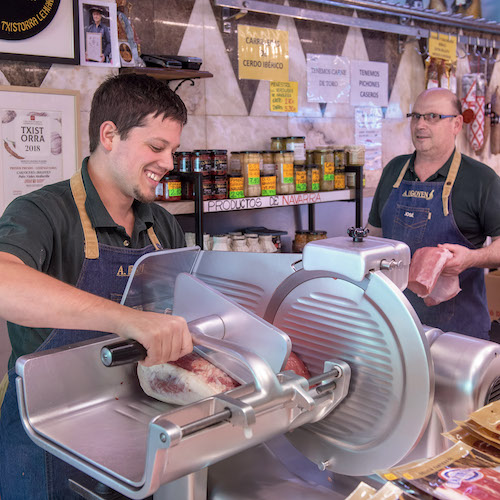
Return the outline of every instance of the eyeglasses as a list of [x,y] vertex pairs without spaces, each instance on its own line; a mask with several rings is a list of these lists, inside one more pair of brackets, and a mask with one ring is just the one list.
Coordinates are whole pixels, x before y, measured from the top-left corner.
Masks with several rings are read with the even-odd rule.
[[447,118],[453,117],[457,117],[459,115],[447,115],[443,114],[431,113],[421,114],[412,112],[407,114],[407,118],[412,118],[410,119],[414,122],[418,122],[422,117],[426,123],[436,123],[441,120]]

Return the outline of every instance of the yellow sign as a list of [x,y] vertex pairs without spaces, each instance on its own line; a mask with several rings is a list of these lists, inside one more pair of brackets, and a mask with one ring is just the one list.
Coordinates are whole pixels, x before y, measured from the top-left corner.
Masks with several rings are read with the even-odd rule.
[[270,110],[276,112],[291,112],[295,113],[298,112],[298,82],[282,82],[270,81]]
[[442,33],[430,32],[429,42],[429,55],[432,57],[443,59],[450,62],[455,62],[457,59],[457,37]]
[[238,44],[239,78],[243,79],[272,80],[283,81],[287,81],[289,77],[288,60],[289,56],[288,51],[288,32],[280,30],[276,30],[242,25],[238,25]]

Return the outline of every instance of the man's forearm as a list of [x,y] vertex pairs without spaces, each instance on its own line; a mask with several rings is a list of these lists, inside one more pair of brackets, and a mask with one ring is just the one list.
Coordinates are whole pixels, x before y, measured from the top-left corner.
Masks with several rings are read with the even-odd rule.
[[469,267],[492,268],[500,267],[500,237],[495,237],[491,244],[487,246],[470,252],[471,264]]

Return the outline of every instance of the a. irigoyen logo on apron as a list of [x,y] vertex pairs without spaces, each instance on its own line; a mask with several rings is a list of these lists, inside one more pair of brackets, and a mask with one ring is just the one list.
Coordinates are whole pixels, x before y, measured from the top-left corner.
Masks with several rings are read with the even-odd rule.
[[413,190],[407,190],[403,192],[403,197],[420,198],[428,200],[432,200],[434,196],[434,190],[430,191],[432,192]]

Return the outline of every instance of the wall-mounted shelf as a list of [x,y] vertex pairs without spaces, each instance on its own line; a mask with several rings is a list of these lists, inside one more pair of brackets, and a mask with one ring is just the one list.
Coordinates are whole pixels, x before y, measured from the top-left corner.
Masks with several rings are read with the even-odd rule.
[[120,73],[125,73],[144,74],[158,79],[167,80],[186,80],[206,78],[212,78],[213,74],[209,72],[196,70],[167,68],[156,68],[148,67],[144,68],[138,67],[126,67],[120,69]]

